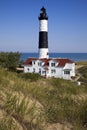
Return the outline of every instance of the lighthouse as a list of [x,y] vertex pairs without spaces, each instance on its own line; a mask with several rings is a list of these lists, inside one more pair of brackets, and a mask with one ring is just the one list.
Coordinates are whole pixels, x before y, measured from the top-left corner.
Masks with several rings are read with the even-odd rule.
[[74,79],[75,75],[75,65],[74,61],[71,60],[66,58],[49,58],[48,43],[48,17],[46,11],[47,10],[43,7],[42,6],[41,11],[39,17],[38,16],[39,22],[39,47],[38,45],[39,51],[39,56],[38,58],[34,57],[27,58],[25,62],[24,63],[24,73],[36,73],[44,77],[50,77],[61,78],[65,79],[70,80]]
[[49,58],[48,45],[48,17],[46,11],[47,10],[43,7],[42,6],[40,16],[38,17],[39,21],[39,58],[44,58],[48,59]]

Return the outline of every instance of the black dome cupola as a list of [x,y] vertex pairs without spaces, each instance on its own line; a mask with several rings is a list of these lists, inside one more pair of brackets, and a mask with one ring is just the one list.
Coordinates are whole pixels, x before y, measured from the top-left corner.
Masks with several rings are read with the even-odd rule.
[[39,20],[43,20],[44,19],[48,20],[48,17],[46,13],[46,8],[45,10],[44,5],[41,9],[41,14],[40,12]]

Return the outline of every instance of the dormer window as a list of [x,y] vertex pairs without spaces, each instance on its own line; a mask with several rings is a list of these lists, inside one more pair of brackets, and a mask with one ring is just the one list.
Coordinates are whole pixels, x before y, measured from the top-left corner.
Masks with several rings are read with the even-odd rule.
[[33,61],[33,64],[35,64],[35,61]]
[[51,67],[54,67],[55,65],[54,61],[52,64],[51,62]]
[[38,66],[41,66],[43,64],[40,62],[38,62]]

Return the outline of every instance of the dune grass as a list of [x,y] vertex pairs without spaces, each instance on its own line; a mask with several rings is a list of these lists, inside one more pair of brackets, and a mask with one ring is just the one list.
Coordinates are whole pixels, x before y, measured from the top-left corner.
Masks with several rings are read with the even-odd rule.
[[87,84],[87,65],[84,66],[78,69],[78,72],[81,73],[81,76],[79,80],[82,82]]
[[[12,72],[10,72],[0,68],[0,105],[4,112],[5,110],[6,115],[3,115],[3,116],[0,122],[0,130],[11,130],[18,129],[16,122],[14,122],[14,119],[21,125],[23,129],[31,130],[35,129],[36,130],[44,130],[45,125],[49,123],[50,124],[56,123],[61,122],[59,123],[67,122],[71,123],[73,127],[73,130],[85,130],[87,129],[86,125],[87,121],[87,86],[85,85],[77,86],[77,84],[73,82],[64,80],[62,79],[58,79],[52,78],[54,79],[48,79],[42,78],[37,75],[29,75],[19,74]],[[5,125],[5,118],[7,123]]]
[[83,66],[87,65],[87,61],[80,61],[75,63],[77,64],[75,65],[85,65]]

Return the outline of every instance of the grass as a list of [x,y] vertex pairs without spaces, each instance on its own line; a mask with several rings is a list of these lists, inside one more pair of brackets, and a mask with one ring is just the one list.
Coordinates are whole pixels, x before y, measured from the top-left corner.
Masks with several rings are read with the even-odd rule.
[[79,80],[82,82],[87,83],[87,65],[85,66],[84,66],[78,69],[78,72],[81,73],[82,76],[81,76]]
[[[36,73],[31,75],[27,74],[19,74],[7,71],[1,68],[0,69],[0,111],[2,107],[2,109],[5,113],[1,119],[0,117],[0,130],[12,130],[16,129],[17,130],[21,128],[29,130],[34,130],[32,129],[38,130],[42,130],[46,129],[46,125],[51,124],[49,125],[56,123],[61,123],[66,122],[67,125],[68,121],[72,126],[74,130],[85,130],[87,129],[86,125],[87,121],[87,85],[85,84],[86,85],[77,86],[77,84],[73,82],[64,80],[62,79],[54,79],[56,78],[51,79],[47,79],[39,77]],[[84,70],[79,70],[85,79],[87,77],[85,69]],[[18,126],[17,124],[19,124],[19,128]]]
[[83,66],[87,65],[87,61],[80,61],[75,63],[77,64],[75,65],[83,65]]
[[79,81],[80,81],[87,86],[87,61],[80,61],[82,62],[77,62],[76,65],[77,70],[76,68],[77,73],[77,76],[80,75]]
[[6,115],[0,122],[0,130],[16,130],[16,126],[15,126],[13,121],[11,117],[9,116],[7,117]]

